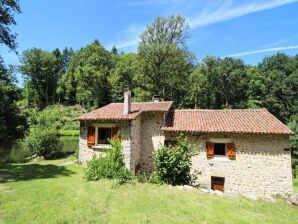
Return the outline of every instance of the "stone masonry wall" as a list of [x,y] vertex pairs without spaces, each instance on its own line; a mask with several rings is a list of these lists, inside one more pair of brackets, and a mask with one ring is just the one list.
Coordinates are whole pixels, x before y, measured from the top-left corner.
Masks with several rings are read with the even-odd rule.
[[[79,147],[79,160],[81,164],[86,165],[88,161],[90,161],[94,156],[98,157],[100,156],[104,156],[107,149],[97,149],[89,148],[87,144],[87,134],[88,126],[92,126],[96,123],[81,122],[80,126]],[[130,127],[130,123],[128,122],[118,122],[116,126],[120,127],[122,149],[126,166],[129,170],[131,167],[130,165],[131,161],[131,146]]]
[[150,112],[145,113],[142,113],[141,132],[141,171],[147,173],[153,170],[153,152],[159,148],[160,146],[164,144],[164,139],[165,139],[164,135],[161,130],[161,127],[164,123],[164,112]]
[[[284,151],[284,148],[289,148],[289,139],[287,136],[269,135],[202,135],[196,136],[192,135],[188,135],[190,142],[199,146],[203,150],[192,158],[192,172],[197,171],[201,173],[197,180],[201,187],[211,189],[211,176],[221,177],[225,178],[224,190],[227,195],[243,195],[261,197],[279,194],[284,194],[292,192],[291,156],[289,151]],[[205,143],[212,138],[229,139],[235,143],[236,151],[236,160],[230,160],[227,158],[219,158],[207,159],[205,149]],[[174,139],[176,136],[166,133],[166,139]]]
[[88,126],[90,126],[90,124],[86,123],[81,123],[80,126],[79,146],[79,162],[84,165],[86,165],[88,161],[89,161],[95,156],[99,156],[103,155],[103,152],[99,151],[95,151],[91,148],[88,147],[87,142],[87,138]]
[[134,173],[135,173],[135,169],[137,165],[141,163],[141,147],[142,149],[141,140],[141,131],[142,133],[141,127],[142,123],[141,116],[139,116],[139,117],[132,121],[131,122],[130,129],[131,127],[131,145],[130,164],[130,170]]

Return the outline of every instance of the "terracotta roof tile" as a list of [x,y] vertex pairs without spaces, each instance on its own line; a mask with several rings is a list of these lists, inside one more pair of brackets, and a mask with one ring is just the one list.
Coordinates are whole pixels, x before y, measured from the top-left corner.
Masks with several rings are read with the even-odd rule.
[[137,116],[143,112],[150,111],[168,111],[171,107],[173,103],[172,101],[165,101],[161,102],[148,102],[132,103],[131,106],[131,112],[126,116],[123,115],[123,103],[112,103],[98,109],[97,110],[86,113],[77,118],[77,120],[128,120],[132,120],[136,118]]
[[188,109],[190,110],[173,110],[170,112],[165,125],[161,130],[168,131],[197,132],[204,133],[247,133],[270,134],[285,134],[290,135],[294,133],[291,130],[265,109],[235,109],[219,110],[199,109],[194,110]]

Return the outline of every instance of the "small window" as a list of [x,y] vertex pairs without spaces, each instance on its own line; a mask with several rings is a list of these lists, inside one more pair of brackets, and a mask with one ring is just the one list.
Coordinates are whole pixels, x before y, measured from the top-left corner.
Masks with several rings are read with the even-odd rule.
[[165,140],[164,143],[165,146],[168,147],[176,146],[177,142],[178,141],[170,140]]
[[223,177],[218,177],[212,176],[211,179],[211,188],[212,190],[216,190],[224,192],[224,186],[225,178]]
[[111,128],[98,128],[98,139],[97,143],[100,144],[108,144],[110,139],[111,139]]
[[217,156],[217,155],[220,156],[225,156],[226,154],[226,145],[223,143],[215,143],[214,146],[214,155]]

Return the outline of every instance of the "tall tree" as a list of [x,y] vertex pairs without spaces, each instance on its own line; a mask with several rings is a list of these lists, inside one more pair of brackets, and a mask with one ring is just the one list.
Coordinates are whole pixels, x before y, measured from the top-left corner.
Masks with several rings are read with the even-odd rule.
[[290,116],[294,114],[298,113],[298,68],[296,58],[291,58],[284,54],[278,53],[278,54],[265,58],[262,63],[258,64],[258,68],[264,77],[265,88],[265,92],[263,100],[263,105],[271,111],[275,115],[284,122],[289,120]]
[[148,92],[147,96],[150,95],[157,94],[166,100],[176,100],[177,105],[182,105],[184,101],[184,97],[181,97],[185,94],[187,87],[187,78],[192,70],[193,55],[187,50],[186,41],[189,36],[188,30],[189,29],[185,19],[180,16],[172,16],[167,18],[161,17],[157,17],[151,25],[148,25],[146,31],[141,36],[141,41],[138,47],[138,52],[143,68],[143,73],[140,80],[139,86]]
[[111,92],[112,102],[122,102],[123,100],[123,91],[126,86],[130,87],[133,91],[134,90],[136,86],[136,82],[135,78],[140,72],[140,64],[137,59],[137,55],[133,53],[126,53],[128,54],[123,54],[119,56],[115,66],[116,67],[111,70],[111,74],[109,78],[109,82],[111,87]]
[[1,0],[0,5],[0,33],[0,44],[4,44],[5,45],[12,50],[15,50],[16,46],[16,34],[12,33],[10,27],[12,25],[16,25],[16,22],[14,18],[14,13],[19,13],[21,12],[18,0]]
[[42,108],[55,102],[55,98],[57,82],[59,75],[57,67],[57,60],[53,54],[43,50],[35,48],[24,51],[21,59],[21,63],[20,70],[24,77],[36,91],[39,97],[39,107]]
[[[2,58],[0,54],[0,139],[5,136],[18,135],[22,134],[24,130],[22,127],[23,121],[21,116],[19,116],[19,110],[16,103],[20,96],[20,92],[16,85],[12,70],[6,67]],[[18,0],[2,0],[0,3],[0,44],[7,46],[11,50],[16,50],[16,34],[11,32],[10,25],[16,25],[16,22],[14,18],[14,13],[20,13],[20,8]]]
[[20,114],[19,108],[17,107],[16,102],[20,97],[20,92],[18,88],[13,84],[14,78],[11,69],[7,69],[4,64],[2,59],[0,57],[0,139],[6,136],[15,136],[22,135],[24,131],[25,120]]
[[245,64],[241,60],[230,58],[226,58],[222,59],[208,56],[204,59],[202,64],[198,65],[189,78],[189,92],[187,96],[188,103],[190,107],[213,108],[241,108],[246,107],[246,104],[248,96],[248,83],[247,70]]
[[97,41],[94,42],[81,49],[77,52],[72,55],[68,65],[67,73],[63,77],[61,82],[64,90],[65,90],[65,97],[69,103],[78,103],[82,105],[87,108],[92,108],[101,106],[106,104],[110,102],[110,89],[108,81],[109,74],[113,64],[112,62],[110,53]]

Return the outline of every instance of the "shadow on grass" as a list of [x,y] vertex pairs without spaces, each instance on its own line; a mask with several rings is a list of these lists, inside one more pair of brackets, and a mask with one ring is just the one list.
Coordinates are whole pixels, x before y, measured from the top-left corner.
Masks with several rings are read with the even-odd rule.
[[43,165],[39,164],[0,164],[0,183],[10,182],[17,181],[23,181],[35,179],[39,179],[56,178],[64,176],[68,176],[72,174],[75,174],[75,172],[69,170],[65,167],[63,166],[59,166],[51,164],[47,164]]

